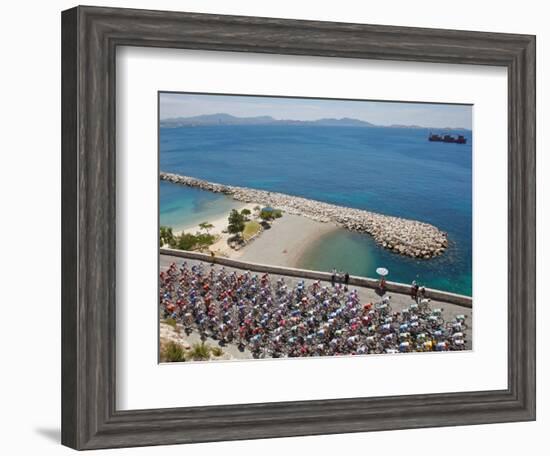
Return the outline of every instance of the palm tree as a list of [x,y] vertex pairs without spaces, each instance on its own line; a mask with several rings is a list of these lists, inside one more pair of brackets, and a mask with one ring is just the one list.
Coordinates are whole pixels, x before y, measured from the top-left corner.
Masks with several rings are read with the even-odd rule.
[[205,231],[208,235],[209,234],[209,230],[213,228],[214,226],[214,225],[208,222],[201,222],[203,223],[199,224],[200,229]]
[[164,226],[160,226],[160,245],[161,247],[167,244],[171,247],[174,245],[176,240],[171,227]]

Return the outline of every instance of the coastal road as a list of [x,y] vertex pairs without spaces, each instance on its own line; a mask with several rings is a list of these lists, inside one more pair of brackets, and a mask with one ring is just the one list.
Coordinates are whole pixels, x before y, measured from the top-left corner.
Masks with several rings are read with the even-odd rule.
[[[469,327],[465,332],[466,341],[468,350],[472,348],[472,342],[471,338],[472,330],[472,309],[441,301],[431,300],[431,308],[441,308],[443,317],[445,321],[451,320],[457,315],[465,315],[467,319],[466,321]],[[211,263],[206,263],[199,260],[188,259],[162,254],[160,257],[160,271],[167,270],[171,263],[181,264],[186,261],[190,265],[202,263],[210,266]],[[414,302],[410,296],[393,292],[386,294],[391,297],[391,306],[394,311],[401,311],[409,306]],[[361,302],[366,303],[379,301],[380,297],[376,294],[374,290],[366,287],[354,287],[349,288],[357,289]],[[296,277],[270,274],[271,280],[276,281],[279,277],[283,277],[288,286],[295,286],[301,279]],[[244,270],[225,266],[225,270],[242,272]],[[310,279],[304,279],[308,286],[315,281]],[[326,286],[330,286],[330,282],[325,282]],[[216,268],[221,268],[217,264]]]

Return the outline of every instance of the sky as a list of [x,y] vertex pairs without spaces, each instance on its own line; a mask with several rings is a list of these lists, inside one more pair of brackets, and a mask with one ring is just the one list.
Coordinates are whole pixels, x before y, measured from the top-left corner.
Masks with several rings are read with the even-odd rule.
[[255,96],[216,95],[173,93],[160,93],[160,119],[179,117],[190,117],[208,114],[224,113],[240,117],[271,116],[276,119],[305,120],[315,120],[323,118],[338,118],[347,117],[367,121],[377,125],[385,126],[396,124],[440,128],[448,127],[472,129],[472,105],[435,104],[398,102],[384,102],[376,101],[294,98],[284,98]]

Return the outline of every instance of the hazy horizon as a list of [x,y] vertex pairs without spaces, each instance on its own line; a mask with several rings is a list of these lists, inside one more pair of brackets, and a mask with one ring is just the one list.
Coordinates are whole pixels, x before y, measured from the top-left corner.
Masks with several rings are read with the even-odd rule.
[[237,117],[246,117],[269,116],[279,120],[312,121],[329,118],[352,118],[382,126],[399,125],[414,125],[430,128],[451,128],[472,129],[472,105],[420,103],[391,101],[375,101],[274,97],[262,96],[214,95],[208,94],[159,92],[159,110],[160,120],[181,117],[189,117],[218,114],[227,114]]

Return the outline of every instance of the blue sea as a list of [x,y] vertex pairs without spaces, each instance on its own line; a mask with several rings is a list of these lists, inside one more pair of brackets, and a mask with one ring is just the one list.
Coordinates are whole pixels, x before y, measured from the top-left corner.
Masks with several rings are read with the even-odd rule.
[[[397,255],[377,246],[369,236],[341,229],[324,237],[304,255],[300,267],[328,271],[335,267],[357,275],[376,277],[375,268],[383,266],[390,270],[389,280],[408,283],[415,279],[426,286],[467,295],[472,293],[472,137],[469,131],[449,132],[466,135],[467,145],[429,142],[427,129],[401,128],[326,127],[297,125],[247,126],[228,126],[160,128],[160,170],[192,176],[216,182],[274,191],[431,223],[448,233],[450,246],[441,257],[429,260],[415,260]],[[164,182],[160,183],[160,220],[162,225],[182,226],[195,224],[226,212],[236,203],[225,196]]]

